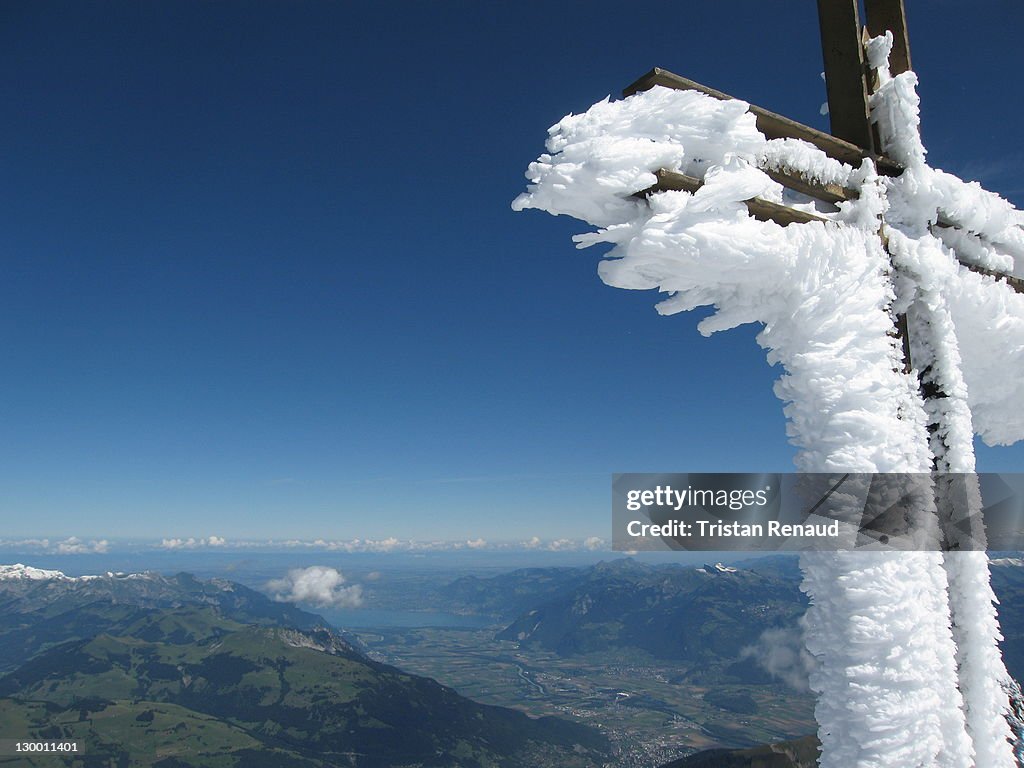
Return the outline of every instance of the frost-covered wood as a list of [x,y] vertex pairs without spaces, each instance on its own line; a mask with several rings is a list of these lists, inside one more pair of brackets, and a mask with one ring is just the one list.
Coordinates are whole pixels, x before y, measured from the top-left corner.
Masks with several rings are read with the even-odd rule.
[[[854,166],[858,165],[862,159],[872,157],[873,153],[850,142],[813,128],[751,103],[748,110],[755,116],[758,130],[768,139],[796,139],[809,143],[834,159]],[[723,100],[737,100],[727,94],[659,67],[656,67],[623,90],[624,97],[658,86],[679,90],[693,90]],[[878,173],[896,175],[903,169],[885,157],[875,157]]]
[[[871,159],[846,162],[799,138],[765,136],[761,117],[742,102],[692,89],[648,88],[618,102],[604,101],[551,127],[546,152],[529,169],[530,188],[513,205],[571,215],[598,228],[575,238],[577,245],[611,244],[598,273],[611,286],[664,292],[657,310],[667,315],[709,305],[717,311],[697,326],[705,335],[747,323],[761,324],[758,342],[784,371],[774,389],[784,405],[799,470],[869,472],[973,471],[972,432],[991,442],[1012,442],[1024,436],[1024,295],[971,269],[999,270],[1018,278],[1024,265],[1020,213],[999,197],[927,166],[917,130],[916,78],[911,71],[892,78],[884,65],[892,40],[884,37],[868,46],[869,59],[881,75],[870,105],[885,152],[905,170],[898,176],[879,175]],[[984,553],[884,553],[845,552],[804,557],[804,588],[813,602],[807,618],[807,642],[819,665],[813,677],[825,768],[931,766],[1001,768],[1013,766],[1002,686],[1006,675],[996,644],[998,633]],[[853,191],[835,204],[793,200],[769,169]],[[751,199],[803,212],[809,221],[786,226],[752,216]],[[892,332],[895,316],[907,314],[916,371],[904,371],[902,348]],[[919,376],[947,394],[940,402],[922,398]],[[674,189],[656,187],[660,179],[690,177]],[[939,233],[942,219],[962,226],[957,235]],[[644,203],[636,193],[653,189]]]

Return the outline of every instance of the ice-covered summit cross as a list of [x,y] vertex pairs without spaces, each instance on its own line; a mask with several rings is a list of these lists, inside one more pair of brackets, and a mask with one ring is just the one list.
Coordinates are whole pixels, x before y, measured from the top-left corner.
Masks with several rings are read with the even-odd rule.
[[[513,205],[571,215],[599,228],[576,238],[578,245],[613,244],[598,270],[605,283],[626,289],[658,289],[668,295],[657,307],[665,315],[711,305],[718,311],[698,326],[705,335],[749,322],[763,325],[757,341],[785,371],[774,390],[783,401],[799,470],[814,472],[973,472],[973,433],[994,444],[1011,443],[1024,436],[1024,216],[1001,197],[928,166],[920,139],[917,97],[901,0],[866,0],[869,34],[861,31],[856,0],[818,0],[833,134],[822,133],[657,68],[628,89],[622,101],[598,103],[584,114],[566,117],[550,130],[547,151],[527,171],[532,185]],[[998,628],[984,551],[895,553],[844,552],[803,557],[804,587],[812,602],[805,623],[806,645],[818,663],[810,683],[816,692],[822,768],[937,766],[991,768],[1014,767],[1003,685],[1008,678],[997,646]],[[953,514],[939,493],[937,514]]]

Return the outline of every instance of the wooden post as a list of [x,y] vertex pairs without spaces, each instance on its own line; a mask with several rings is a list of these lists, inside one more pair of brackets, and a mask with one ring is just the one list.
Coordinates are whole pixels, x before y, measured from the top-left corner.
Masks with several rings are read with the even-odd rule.
[[858,7],[858,0],[817,0],[830,118],[831,134],[869,151],[875,150],[869,115],[867,82]]
[[[870,119],[869,95],[878,85],[877,73],[867,71],[864,41],[891,32],[893,39],[888,71],[895,77],[911,69],[904,0],[816,0],[818,12],[832,134],[826,134],[751,105],[758,129],[767,139],[794,138],[809,142],[833,158],[856,167],[864,157],[871,157],[880,173],[897,177],[904,169],[881,154],[882,144]],[[935,350],[929,349],[928,330],[923,328],[925,339],[912,347],[907,314],[898,314],[889,333],[901,344],[903,374],[915,377],[927,417],[933,470],[948,471],[951,467],[946,455],[951,447],[962,448],[963,437],[950,428],[950,409],[956,407],[933,368]],[[946,560],[944,566],[949,584],[948,595],[954,638],[960,648],[981,642],[977,647],[989,647],[993,639],[986,634],[987,624],[995,622],[995,612],[984,596],[978,605],[964,598],[966,584],[979,584],[988,575],[982,562]],[[798,168],[762,168],[773,180],[804,195],[833,204],[856,198],[859,191],[805,177]],[[827,217],[755,197],[744,201],[751,216],[782,225],[831,226]],[[727,99],[727,95],[656,67],[625,90],[624,97],[656,86],[698,91],[714,98]],[[997,722],[987,722],[990,702],[982,702],[982,706],[965,714],[970,738],[980,738],[984,753],[995,755],[1004,737]],[[656,183],[636,197],[672,190],[696,193],[704,181],[667,168],[656,172]],[[963,492],[948,483],[938,482],[935,488],[937,508],[944,523],[951,523]],[[1024,293],[1024,278],[975,265],[955,254],[961,266],[1003,281],[1018,293]],[[987,669],[985,660],[958,653],[956,659],[960,684]],[[968,537],[983,540],[982,520],[972,512],[971,525],[963,531]],[[932,227],[961,226],[965,220],[946,211]],[[877,234],[892,264],[884,219],[879,219]],[[863,1],[868,28],[861,29],[859,2]],[[934,438],[946,442],[952,434],[958,445],[936,445]],[[1015,733],[1013,749],[1018,750],[1024,739]],[[960,536],[948,539],[949,546],[959,546]],[[912,350],[919,358],[915,371]],[[894,292],[902,281],[893,281]]]
[[889,62],[890,73],[895,76],[911,69],[911,63],[905,11],[903,0],[865,0],[865,12],[868,31],[872,37],[882,36],[886,31],[891,31],[894,39]]

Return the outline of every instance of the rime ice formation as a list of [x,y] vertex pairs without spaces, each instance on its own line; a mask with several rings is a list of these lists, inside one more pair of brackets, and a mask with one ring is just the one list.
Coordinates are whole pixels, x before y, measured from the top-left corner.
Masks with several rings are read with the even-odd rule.
[[[999,415],[1000,432],[993,436],[990,411],[993,400],[1005,408],[1009,403],[997,382],[1009,379],[1019,385],[1020,375],[992,371],[981,353],[973,363],[988,369],[988,381],[975,378],[978,369],[962,359],[961,350],[978,343],[994,353],[992,338],[1000,340],[999,358],[1005,367],[1006,340],[1016,340],[1016,354],[1020,356],[1024,337],[1020,331],[1024,297],[958,263],[957,254],[940,235],[933,234],[930,225],[944,216],[961,225],[959,253],[987,268],[1014,268],[1014,254],[999,252],[998,242],[1015,239],[1011,233],[1024,219],[1010,205],[980,188],[933,169],[925,163],[926,151],[920,140],[916,76],[911,71],[890,78],[886,61],[892,37],[875,38],[868,50],[880,81],[871,103],[884,150],[905,166],[904,172],[889,184],[890,207],[884,228],[898,273],[905,278],[903,295],[912,341],[911,355],[925,384],[930,384],[946,395],[925,401],[932,430],[930,448],[939,471],[969,473],[975,470],[973,438],[976,427],[985,439],[1020,439],[1020,424],[1005,427],[1006,415]],[[944,556],[960,690],[963,696],[966,725],[977,766],[1012,767],[1017,765],[1009,742],[1012,737],[1005,716],[1008,704],[1004,688],[1008,676],[998,648],[1000,636],[985,552],[952,550]],[[976,298],[979,307],[990,307],[995,301],[1002,311],[982,314],[991,323],[986,332],[974,321],[965,329],[964,316],[975,312],[961,302],[955,313],[951,296]],[[959,508],[968,512],[981,509],[980,492],[973,483]],[[992,249],[962,233],[974,227],[994,243]],[[996,332],[1002,324],[1016,324],[1017,333]],[[952,509],[939,509],[939,515],[951,515]]]
[[[958,261],[1018,272],[1024,264],[1024,217],[1003,199],[926,165],[918,130],[916,78],[912,72],[889,78],[886,62],[890,38],[871,40],[868,51],[881,83],[870,105],[888,154],[907,168],[899,178],[880,178],[869,161],[855,169],[796,139],[765,139],[744,102],[657,87],[614,102],[605,99],[581,115],[569,115],[550,129],[546,153],[528,167],[529,188],[512,206],[570,215],[598,228],[574,238],[579,248],[605,242],[612,246],[598,270],[604,283],[625,289],[657,289],[667,295],[656,307],[664,315],[710,305],[717,311],[697,326],[706,335],[752,322],[763,326],[756,340],[784,370],[774,389],[785,405],[790,439],[799,449],[796,464],[801,471],[895,472],[974,471],[973,432],[992,443],[1010,443],[1024,436],[1024,384],[1024,297],[994,279],[971,272]],[[937,766],[952,768],[1011,768],[1015,763],[1007,739],[1005,678],[984,552],[861,552],[805,554],[803,590],[810,596],[806,644],[819,663],[813,678],[824,768]],[[859,191],[858,199],[835,206],[803,204],[828,221],[782,226],[752,218],[743,201],[755,197],[781,202],[784,190],[761,169],[783,169]],[[948,397],[923,400],[916,375],[902,373],[902,351],[892,331],[895,313],[908,314],[916,369]],[[697,192],[666,191],[639,200],[635,194],[652,186],[661,167],[703,179]]]

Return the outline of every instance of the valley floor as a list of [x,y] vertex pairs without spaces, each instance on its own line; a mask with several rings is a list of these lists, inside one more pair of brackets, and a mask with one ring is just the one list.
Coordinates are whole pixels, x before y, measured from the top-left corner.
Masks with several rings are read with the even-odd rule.
[[[434,679],[479,702],[516,708],[535,716],[556,715],[599,727],[615,745],[621,768],[649,768],[702,749],[718,746],[745,746],[788,739],[815,732],[812,695],[798,692],[781,685],[727,685],[718,681],[702,684],[691,669],[647,657],[609,653],[562,657],[547,650],[494,639],[496,629],[386,628],[353,631],[373,658]],[[748,695],[756,705],[755,712],[731,710],[728,692]],[[718,705],[705,701],[704,695],[713,691]]]

